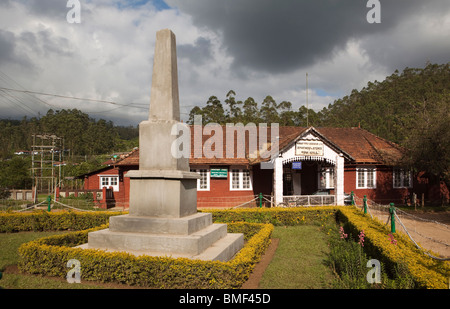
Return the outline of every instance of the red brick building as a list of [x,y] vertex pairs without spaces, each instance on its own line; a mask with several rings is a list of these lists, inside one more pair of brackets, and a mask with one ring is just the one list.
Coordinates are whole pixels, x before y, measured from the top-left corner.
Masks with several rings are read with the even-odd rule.
[[[403,155],[401,147],[360,128],[329,128],[279,127],[278,140],[277,154],[265,159],[259,154],[253,156],[250,141],[259,131],[247,130],[244,139],[237,134],[227,137],[227,129],[224,126],[222,132],[201,135],[201,144],[195,141],[194,130],[191,130],[191,146],[190,168],[200,174],[197,184],[197,207],[235,207],[253,200],[256,206],[260,200],[256,197],[262,192],[265,201],[270,200],[276,205],[281,203],[312,204],[332,204],[343,205],[351,192],[361,199],[365,194],[369,199],[382,204],[396,203],[404,205],[413,192],[420,198],[424,194],[426,200],[432,201],[444,198],[448,199],[448,189],[445,197],[445,190],[433,187],[428,180],[396,167],[395,162]],[[127,171],[139,168],[139,148],[113,162],[109,166],[84,176],[86,190],[112,187],[116,206],[128,207],[129,197],[129,178],[125,177]],[[219,155],[212,157],[194,155],[199,148],[211,147],[216,150],[217,145],[210,146],[213,134],[223,134],[223,141],[232,141],[234,146],[234,156],[230,157],[226,155],[225,142]],[[244,156],[236,154],[239,146],[246,150]]]

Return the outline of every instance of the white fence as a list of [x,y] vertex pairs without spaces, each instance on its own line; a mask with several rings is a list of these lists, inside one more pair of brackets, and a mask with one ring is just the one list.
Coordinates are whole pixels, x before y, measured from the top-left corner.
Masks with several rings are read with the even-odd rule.
[[283,196],[283,202],[287,207],[306,206],[329,205],[334,205],[335,203],[335,196],[333,195],[294,195],[290,196]]

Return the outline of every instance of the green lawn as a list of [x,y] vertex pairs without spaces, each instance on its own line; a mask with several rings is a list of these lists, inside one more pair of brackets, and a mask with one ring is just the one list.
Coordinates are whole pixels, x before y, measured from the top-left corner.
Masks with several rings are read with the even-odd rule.
[[[275,289],[279,288],[294,289],[318,289],[329,288],[333,279],[332,271],[324,263],[328,251],[327,240],[328,236],[315,225],[299,225],[301,226],[275,227],[273,237],[280,239],[279,246],[271,263],[264,274],[260,287]],[[70,284],[62,278],[46,278],[39,276],[15,273],[11,273],[3,272],[3,277],[0,281],[0,288],[13,289],[35,289],[39,288],[52,289],[95,288],[104,288],[104,285],[86,284]],[[0,233],[0,271],[4,272],[7,265],[17,265],[18,256],[17,249],[22,243],[46,236],[65,232],[22,232],[18,233]],[[120,289],[121,285],[113,287]]]
[[102,286],[89,285],[83,284],[69,284],[65,279],[49,278],[44,278],[40,276],[36,276],[16,273],[6,272],[8,266],[17,265],[18,259],[18,249],[21,244],[39,238],[45,237],[51,235],[60,234],[65,232],[22,232],[18,233],[0,233],[0,272],[2,272],[2,278],[0,281],[0,288],[9,289],[75,289],[98,288],[102,288]]
[[267,268],[260,283],[260,288],[273,289],[320,289],[331,288],[334,277],[330,268],[324,264],[329,251],[326,233],[320,230],[318,226],[312,225],[300,225],[298,226],[275,227],[273,234],[273,238],[280,238],[277,250],[271,262]]
[[45,237],[50,235],[59,234],[63,232],[22,232],[20,233],[0,233],[0,271],[4,270],[6,266],[18,264],[17,263],[18,256],[17,251],[20,245],[23,243],[31,241],[35,239]]

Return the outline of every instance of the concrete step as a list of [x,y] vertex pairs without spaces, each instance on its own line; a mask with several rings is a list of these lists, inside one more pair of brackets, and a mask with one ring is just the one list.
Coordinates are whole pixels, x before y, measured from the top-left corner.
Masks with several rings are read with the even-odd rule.
[[237,233],[228,233],[226,236],[217,241],[212,245],[200,254],[192,257],[194,259],[218,261],[227,261],[233,258],[236,253],[243,247],[244,243],[244,239],[243,234]]
[[166,254],[185,254],[194,256],[198,255],[204,251],[218,240],[227,236],[227,228],[226,224],[211,224],[205,228],[189,235],[165,234],[159,234],[115,231],[108,229],[92,232],[88,234],[88,248],[105,249],[110,249],[116,251],[156,252]]
[[119,232],[135,232],[140,233],[163,234],[190,235],[207,227],[212,224],[212,213],[197,213],[195,214],[179,218],[164,218],[143,216],[123,215],[110,217],[110,222],[109,227],[110,231]]

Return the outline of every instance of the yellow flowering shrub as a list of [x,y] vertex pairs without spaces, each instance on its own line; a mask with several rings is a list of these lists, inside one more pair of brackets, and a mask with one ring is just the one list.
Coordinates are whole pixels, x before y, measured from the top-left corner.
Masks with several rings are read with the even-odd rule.
[[70,229],[75,230],[81,230],[90,228],[104,224],[109,221],[109,217],[123,214],[122,212],[104,211],[81,212],[69,211],[59,211],[49,212],[42,210],[24,213],[12,212],[0,212],[0,232],[36,231],[66,230]]
[[114,282],[156,288],[239,288],[247,279],[254,267],[269,244],[273,228],[272,224],[242,223],[229,223],[229,230],[236,232],[244,232],[247,240],[245,245],[232,260],[227,262],[194,260],[183,258],[136,256],[121,252],[106,252],[101,250],[73,248],[74,246],[87,242],[88,233],[95,230],[107,228],[106,225],[91,229],[43,238],[23,244],[19,249],[19,270],[29,273],[65,277],[69,269],[65,266],[70,259],[78,259],[81,264],[81,279],[86,280],[108,282]]
[[213,221],[222,222],[239,222],[237,221],[264,223],[270,223],[276,226],[283,225],[312,224],[318,224],[320,225],[328,221],[328,219],[334,216],[338,208],[334,206],[315,206],[317,207],[313,207],[271,208],[248,208],[226,209],[203,209],[200,211],[205,212],[212,213]]
[[[393,244],[389,236],[390,232],[389,226],[387,226],[378,220],[372,218],[353,207],[338,208],[338,220],[345,224],[345,230],[355,236],[361,231],[364,231],[365,236],[364,247],[365,251],[382,262],[392,267],[397,264],[404,264],[409,272],[420,287],[432,289],[448,289],[450,274],[450,262],[433,259],[417,248],[414,245],[408,237],[399,233],[395,233],[396,244]],[[437,254],[429,252],[435,256]]]
[[355,239],[360,232],[364,231],[364,250],[370,257],[378,260],[392,270],[397,265],[404,265],[419,287],[435,289],[448,288],[450,273],[450,262],[432,259],[419,249],[405,236],[399,233],[394,234],[396,244],[391,243],[389,227],[383,223],[366,215],[354,207],[348,206],[322,206],[318,207],[219,209],[204,209],[200,211],[212,213],[214,222],[223,222],[228,224],[228,231],[232,233],[244,233],[246,244],[232,260],[227,262],[190,260],[147,256],[137,257],[124,253],[109,253],[98,250],[72,248],[87,241],[87,235],[89,231],[106,228],[109,216],[124,213],[102,212],[81,213],[77,212],[39,212],[30,214],[0,213],[0,232],[10,231],[45,230],[84,230],[45,238],[23,244],[19,250],[20,257],[19,266],[24,272],[65,277],[68,270],[65,263],[70,259],[78,259],[82,264],[82,279],[106,282],[115,282],[157,288],[239,288],[247,279],[252,270],[269,244],[274,225],[287,225],[314,224],[322,226],[334,219],[344,225],[345,232],[351,234]]

